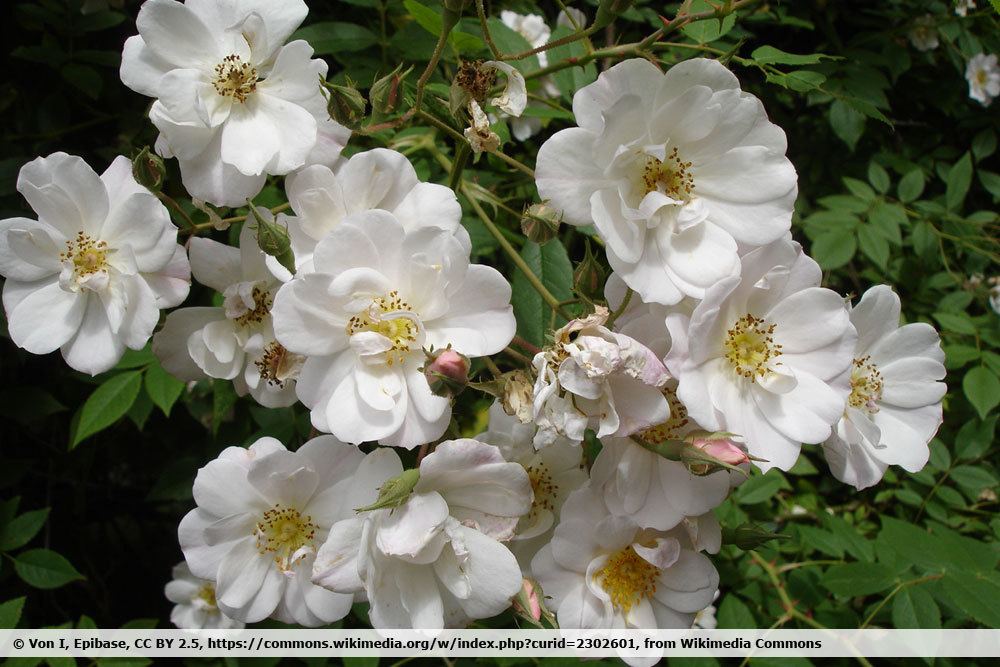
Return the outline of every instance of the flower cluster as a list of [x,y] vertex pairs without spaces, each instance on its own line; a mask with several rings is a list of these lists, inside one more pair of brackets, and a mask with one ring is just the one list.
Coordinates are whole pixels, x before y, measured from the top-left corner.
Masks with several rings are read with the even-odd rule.
[[[791,469],[804,446],[820,446],[834,477],[861,489],[879,482],[889,465],[919,471],[942,418],[944,358],[936,330],[924,323],[900,324],[900,300],[888,285],[873,286],[854,304],[821,285],[821,269],[789,234],[798,182],[783,132],[721,62],[698,58],[661,70],[645,58],[622,61],[574,94],[575,126],[555,133],[539,149],[535,182],[546,207],[574,227],[594,226],[614,273],[530,360],[504,374],[493,360],[516,335],[510,283],[498,270],[471,261],[472,246],[455,191],[421,180],[405,155],[382,147],[339,158],[349,133],[328,117],[320,82],[327,70],[305,41],[285,42],[306,16],[302,1],[146,0],[124,52],[121,76],[127,86],[151,98],[160,156],[177,158],[188,194],[218,206],[240,206],[258,194],[268,176],[283,176],[289,205],[274,213],[251,205],[235,247],[195,235],[182,247],[165,204],[135,180],[129,159],[118,157],[101,177],[78,158],[57,153],[24,166],[17,186],[38,216],[0,221],[0,265],[11,340],[33,354],[60,350],[71,367],[96,375],[149,342],[164,368],[182,380],[224,379],[265,407],[306,406],[316,436],[293,452],[271,437],[226,449],[200,470],[193,486],[195,506],[179,524],[184,559],[166,590],[179,626],[224,628],[271,618],[310,627],[335,622],[366,600],[374,627],[442,629],[497,615],[523,594],[540,610],[539,588],[562,628],[690,628],[718,595],[719,575],[708,555],[721,549],[721,528],[713,513],[752,466]],[[517,118],[527,102],[523,76],[507,63],[463,64],[453,87],[473,124],[465,134],[475,152],[497,147],[483,104]],[[486,432],[464,439],[453,415],[454,395],[469,385],[495,395]],[[214,305],[178,308],[158,327],[160,310],[181,305],[191,277],[216,293]],[[550,37],[541,18],[506,14],[502,18],[537,47]],[[995,57],[969,78],[982,103],[998,95]],[[495,377],[470,383],[471,369]],[[921,49],[931,41],[921,21]]]

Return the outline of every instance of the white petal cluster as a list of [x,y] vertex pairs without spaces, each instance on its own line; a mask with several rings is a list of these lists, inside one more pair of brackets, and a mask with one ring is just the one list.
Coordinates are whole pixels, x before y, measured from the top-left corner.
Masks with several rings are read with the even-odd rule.
[[180,544],[192,575],[214,582],[216,605],[226,616],[249,624],[268,618],[313,627],[337,621],[349,612],[354,596],[329,591],[311,583],[313,563],[333,524],[353,514],[350,500],[367,492],[366,457],[356,447],[341,443],[330,435],[314,438],[292,453],[274,438],[260,438],[248,448],[230,447],[198,472],[193,488],[196,507],[183,518],[178,531]]
[[[530,511],[532,486],[522,465],[505,462],[497,448],[471,439],[444,441],[419,464],[419,479],[412,493],[402,506],[372,510],[335,524],[315,561],[313,582],[339,593],[364,593],[370,604],[370,617],[374,627],[436,629],[464,626],[471,620],[493,616],[506,609],[521,586],[522,576],[515,557],[499,540],[510,538],[520,517]],[[376,460],[383,482],[403,472],[397,454],[385,448],[368,456]]]
[[926,14],[915,19],[909,32],[908,37],[913,47],[920,51],[925,52],[937,49],[940,43],[937,28],[937,21],[931,14]]
[[452,348],[470,358],[498,353],[511,341],[515,328],[509,283],[493,268],[469,263],[470,241],[463,228],[458,234],[436,227],[407,228],[395,215],[382,209],[348,215],[314,247],[311,272],[301,270],[276,293],[272,310],[276,339],[290,352],[307,356],[296,386],[299,399],[311,409],[313,426],[350,443],[379,440],[384,444],[412,448],[442,436],[452,415],[450,400],[432,394],[421,368],[425,359],[424,348]]
[[183,629],[235,629],[245,627],[243,622],[234,620],[222,613],[217,604],[215,586],[212,581],[201,579],[192,575],[185,561],[175,566],[172,571],[172,580],[165,585],[165,596],[175,604],[171,612],[170,620],[177,627]]
[[968,61],[966,69],[966,76],[969,86],[969,97],[985,106],[990,106],[994,99],[1000,95],[1000,67],[997,55],[980,53],[974,56]]
[[562,437],[576,443],[582,442],[586,427],[594,428],[598,437],[625,436],[666,420],[669,415],[669,407],[661,389],[668,380],[666,369],[657,355],[633,338],[611,331],[603,326],[608,316],[607,308],[599,308],[595,313],[585,318],[574,320],[555,332],[553,346],[536,354],[533,360],[535,373],[533,416],[539,430],[535,437],[536,447],[543,447]]
[[295,380],[305,359],[284,349],[275,339],[270,308],[277,290],[291,275],[259,249],[253,227],[249,223],[242,228],[239,249],[208,239],[193,237],[189,250],[192,273],[199,282],[217,291],[223,298],[223,306],[181,308],[169,314],[163,327],[154,338],[153,348],[165,369],[179,379],[190,381],[207,377],[232,380],[238,395],[250,394],[261,404],[268,407],[284,407],[295,403]]
[[309,163],[329,164],[335,161],[351,133],[329,118],[319,81],[327,75],[327,63],[313,57],[313,50],[305,40],[284,43],[305,18],[308,9],[302,0],[234,0],[226,2],[146,0],[137,17],[138,35],[127,39],[122,57],[121,78],[127,87],[154,99],[149,118],[161,133],[156,147],[163,157],[178,157],[185,186],[191,195],[218,206],[240,206],[259,192],[268,174],[284,175]]
[[596,82],[577,91],[572,105],[578,126],[558,132],[542,145],[538,155],[536,181],[540,195],[564,212],[566,222],[575,225],[594,225],[605,242],[610,265],[644,301],[673,305],[686,296],[702,298],[711,286],[739,272],[738,242],[749,248],[776,241],[788,231],[797,190],[796,171],[785,156],[786,140],[782,130],[769,122],[760,100],[740,90],[736,77],[717,61],[696,58],[671,67],[665,75],[647,60],[633,58],[604,71]]
[[912,473],[923,468],[929,457],[928,444],[942,423],[942,397],[946,394],[944,356],[937,330],[925,323],[899,324],[901,306],[899,298],[886,284],[869,288],[849,315],[859,334],[851,372],[851,390],[846,407],[833,433],[823,446],[824,453],[834,475],[839,479],[862,490],[879,482],[889,465],[898,465]]
[[177,232],[164,205],[133,178],[129,159],[118,157],[100,176],[79,157],[58,153],[28,163],[20,171],[16,187],[37,214],[37,219],[11,218],[0,221],[0,272],[6,279],[2,293],[10,337],[16,345],[34,354],[46,354],[60,348],[67,365],[93,376],[113,368],[127,349],[142,349],[153,333],[161,309],[178,305],[186,298],[190,285],[190,268],[183,248],[177,244]]

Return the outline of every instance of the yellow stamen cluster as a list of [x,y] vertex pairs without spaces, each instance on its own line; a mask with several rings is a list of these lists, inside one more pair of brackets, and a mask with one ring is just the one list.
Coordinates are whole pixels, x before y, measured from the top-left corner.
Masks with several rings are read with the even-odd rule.
[[686,201],[690,199],[694,186],[694,178],[690,171],[692,162],[683,162],[679,157],[677,148],[673,148],[664,162],[652,157],[648,158],[642,174],[644,195],[654,191],[660,191],[675,199]]
[[215,67],[216,77],[212,84],[219,95],[225,97],[231,97],[236,101],[243,103],[247,100],[248,96],[256,91],[258,80],[258,70],[249,63],[244,63],[239,55],[232,54],[224,58],[222,62]]
[[254,304],[254,308],[234,319],[236,323],[242,326],[247,326],[255,324],[260,324],[269,315],[273,300],[273,296],[267,291],[259,287],[254,287],[251,294]]
[[195,598],[202,600],[207,608],[213,610],[217,608],[216,592],[214,585],[210,583],[205,583],[199,590]]
[[533,503],[528,516],[533,519],[542,510],[555,511],[554,498],[560,488],[554,481],[548,466],[541,462],[525,467],[533,492]]
[[259,372],[261,378],[271,385],[283,389],[285,381],[289,376],[290,370],[298,361],[297,355],[290,352],[276,341],[272,341],[264,349],[262,357],[254,362]]
[[667,399],[670,410],[670,416],[667,421],[640,431],[633,436],[638,439],[649,444],[656,444],[670,440],[682,439],[683,435],[682,429],[689,424],[688,412],[686,408],[679,400],[674,389],[667,388],[663,390],[663,396]]
[[418,329],[417,325],[410,317],[382,318],[384,314],[403,311],[412,312],[411,306],[405,301],[401,299],[397,291],[393,290],[387,296],[376,298],[368,308],[350,319],[347,325],[347,335],[351,336],[363,331],[375,332],[389,339],[392,343],[391,349],[386,352],[386,365],[391,366],[395,363],[401,363],[410,351],[411,345],[417,341]]
[[644,598],[651,599],[657,590],[656,583],[660,570],[637,554],[631,545],[610,556],[605,565],[594,574],[595,580],[608,594],[615,609],[625,615]]
[[311,545],[318,529],[308,514],[304,516],[296,509],[289,507],[283,507],[280,503],[264,512],[262,519],[255,526],[254,533],[258,550],[262,554],[274,553],[274,561],[281,570],[289,570],[294,564],[294,556],[299,549]]
[[766,376],[770,371],[769,365],[773,359],[781,355],[781,345],[774,342],[775,325],[748,313],[737,320],[733,327],[728,330],[724,343],[725,355],[737,374],[755,383],[757,378]]
[[851,380],[851,393],[847,401],[850,406],[864,410],[871,414],[879,411],[877,403],[881,398],[883,390],[883,379],[877,367],[871,362],[869,355],[853,360]]
[[75,238],[66,241],[67,251],[60,254],[60,261],[72,261],[75,275],[81,277],[93,274],[107,269],[107,256],[110,251],[106,242],[102,240],[95,240],[83,232],[79,232]]

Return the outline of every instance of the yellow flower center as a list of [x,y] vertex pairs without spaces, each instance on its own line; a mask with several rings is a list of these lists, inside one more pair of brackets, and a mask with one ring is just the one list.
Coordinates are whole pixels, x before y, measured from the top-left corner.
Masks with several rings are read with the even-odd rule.
[[656,581],[660,573],[659,569],[638,555],[631,545],[610,556],[605,565],[595,573],[594,578],[610,597],[613,607],[625,615],[644,598],[652,598],[656,591]]
[[555,511],[554,499],[559,490],[559,486],[554,481],[548,466],[541,462],[525,467],[533,492],[533,500],[531,509],[528,515],[529,519],[533,519],[543,510]]
[[781,345],[774,342],[773,334],[776,326],[751,314],[747,314],[737,320],[733,327],[728,330],[724,343],[725,357],[730,363],[737,374],[753,382],[771,372],[769,366],[771,360],[781,355]]
[[675,199],[685,201],[690,200],[694,187],[694,178],[690,171],[692,162],[683,162],[679,157],[677,148],[673,148],[664,161],[652,157],[648,158],[642,173],[643,195],[657,190]]
[[251,294],[254,304],[254,308],[235,318],[234,321],[241,326],[249,326],[255,324],[260,324],[269,314],[273,301],[273,297],[270,292],[259,287],[254,287]]
[[205,583],[199,590],[195,598],[202,601],[207,609],[212,610],[217,609],[216,592],[213,584],[209,583]]
[[215,77],[213,85],[220,96],[231,97],[236,101],[244,103],[249,95],[256,91],[258,80],[258,70],[249,63],[244,63],[239,55],[233,54],[225,57],[215,68]]
[[108,269],[107,256],[111,251],[104,240],[96,240],[81,231],[75,238],[66,241],[67,251],[60,254],[60,261],[72,261],[75,276],[79,278],[103,271]]
[[411,306],[399,296],[398,292],[393,290],[387,296],[375,298],[369,307],[350,319],[347,325],[347,335],[351,336],[364,331],[377,333],[389,340],[392,346],[385,354],[386,365],[391,366],[395,363],[402,363],[417,340],[419,329],[414,319],[408,316],[384,317],[388,314],[413,313]]
[[318,527],[312,521],[311,516],[302,514],[296,509],[278,504],[264,512],[262,519],[255,525],[254,532],[260,554],[274,553],[274,561],[282,571],[287,571],[295,564],[297,552],[304,547],[311,546]]
[[878,368],[871,362],[868,355],[853,361],[851,380],[851,393],[848,399],[848,405],[863,410],[871,414],[878,412],[878,402],[881,398],[883,390],[883,380]]
[[689,424],[688,412],[686,408],[677,397],[675,389],[665,388],[662,393],[667,400],[670,410],[670,416],[667,421],[640,431],[633,436],[642,441],[653,445],[670,440],[677,440],[683,437],[682,429]]
[[975,78],[979,85],[984,86],[986,85],[988,76],[985,69],[980,69],[975,73]]

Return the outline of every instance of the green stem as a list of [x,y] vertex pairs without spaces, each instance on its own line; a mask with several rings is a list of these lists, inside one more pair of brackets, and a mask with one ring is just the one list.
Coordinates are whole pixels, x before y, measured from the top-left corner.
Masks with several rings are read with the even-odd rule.
[[194,229],[196,225],[187,213],[183,209],[178,202],[168,195],[162,192],[157,192],[156,195],[159,199],[178,214],[185,223],[186,229]]
[[625,312],[633,296],[634,292],[631,288],[628,288],[622,302],[616,310],[612,312],[605,324],[608,329],[611,329],[616,320]]
[[461,190],[487,229],[494,237],[504,251],[525,276],[531,285],[554,311],[567,320],[574,319],[560,305],[560,301],[548,290],[527,264],[521,256],[501,232],[470,191],[464,182],[461,186]]
[[495,44],[492,38],[488,24],[484,4],[484,0],[476,0],[477,11],[483,34],[486,42],[495,60],[503,60],[504,56]]

